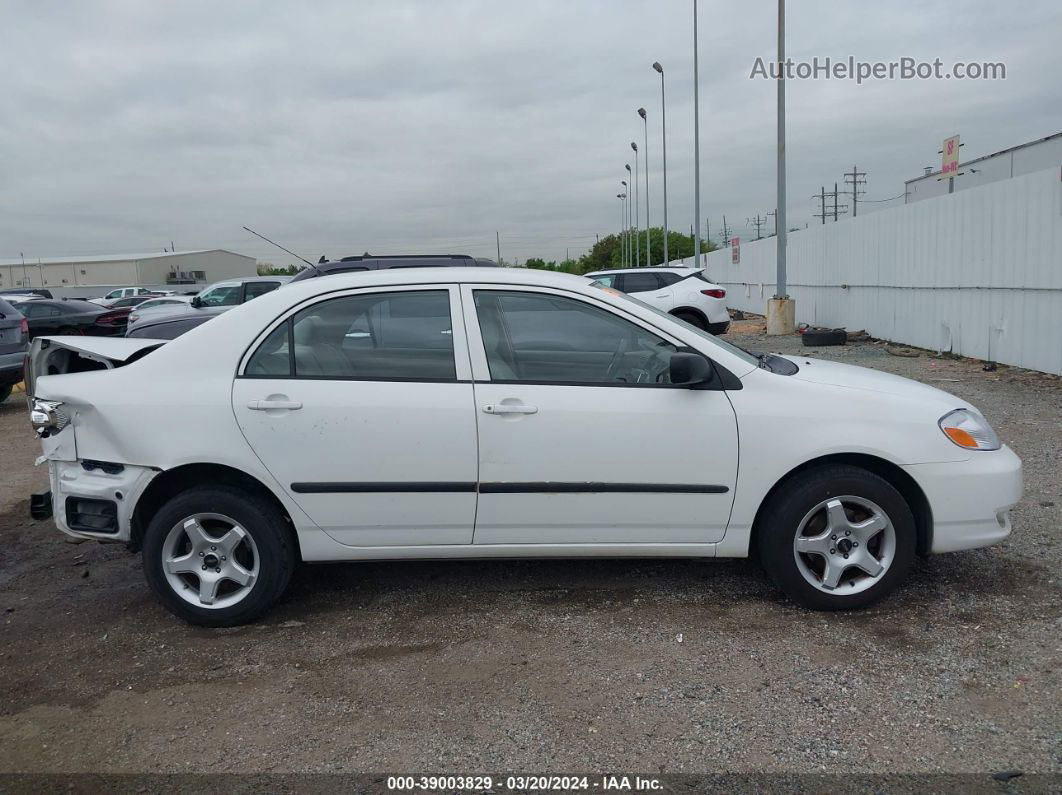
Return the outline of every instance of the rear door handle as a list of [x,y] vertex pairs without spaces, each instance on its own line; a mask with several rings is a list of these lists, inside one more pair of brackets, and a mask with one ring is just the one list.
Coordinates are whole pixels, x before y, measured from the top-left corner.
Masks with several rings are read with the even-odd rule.
[[278,409],[283,410],[296,410],[301,409],[303,404],[299,401],[281,400],[270,400],[252,400],[248,402],[247,406],[249,410],[263,411],[274,410]]
[[483,406],[484,413],[501,415],[506,414],[534,414],[538,412],[538,407],[525,404],[503,404],[488,404]]

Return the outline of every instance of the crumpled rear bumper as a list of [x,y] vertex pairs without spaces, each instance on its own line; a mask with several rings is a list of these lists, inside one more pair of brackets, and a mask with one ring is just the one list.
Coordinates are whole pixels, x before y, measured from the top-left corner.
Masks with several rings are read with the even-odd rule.
[[[111,465],[101,469],[100,462],[78,461],[73,462],[50,460],[48,464],[55,523],[59,530],[74,537],[126,543],[130,541],[132,513],[143,491],[158,472],[153,468],[130,465]],[[115,518],[113,528],[105,531],[92,530],[83,525],[72,526],[72,517],[77,517],[88,506],[103,506],[109,510],[112,504]]]

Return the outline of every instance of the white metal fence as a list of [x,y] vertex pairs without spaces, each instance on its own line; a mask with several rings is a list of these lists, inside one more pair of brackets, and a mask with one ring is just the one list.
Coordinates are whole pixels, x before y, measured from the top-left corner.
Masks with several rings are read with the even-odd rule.
[[[1062,375],[1062,169],[1056,168],[788,234],[788,293],[796,300],[796,321],[817,325],[865,330],[874,337]],[[702,256],[711,280],[728,288],[728,306],[763,314],[775,287],[775,238],[740,245],[740,263],[732,265],[730,248]]]

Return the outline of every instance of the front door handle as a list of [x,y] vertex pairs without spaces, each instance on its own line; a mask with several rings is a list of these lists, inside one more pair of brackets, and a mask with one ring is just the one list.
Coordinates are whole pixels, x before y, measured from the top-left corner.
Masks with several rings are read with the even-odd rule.
[[248,409],[257,411],[282,410],[297,410],[302,408],[302,403],[298,401],[283,400],[277,399],[266,399],[262,400],[250,400],[247,405]]
[[507,414],[534,414],[538,412],[538,407],[522,403],[514,404],[499,403],[501,404],[487,404],[482,407],[484,412],[490,414],[502,415]]

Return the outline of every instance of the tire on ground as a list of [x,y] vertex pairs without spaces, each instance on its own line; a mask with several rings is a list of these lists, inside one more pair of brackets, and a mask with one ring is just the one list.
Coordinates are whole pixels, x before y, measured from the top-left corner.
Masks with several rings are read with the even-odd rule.
[[833,329],[809,328],[802,334],[802,344],[807,347],[833,346],[846,344],[847,340],[847,333],[844,328]]
[[[795,602],[807,608],[829,611],[865,608],[883,599],[904,580],[916,556],[917,532],[914,517],[907,503],[898,490],[881,477],[858,467],[846,465],[829,465],[799,473],[784,483],[761,508],[756,540],[761,563],[776,586]],[[861,497],[878,505],[889,518],[896,535],[896,549],[892,564],[877,583],[859,593],[847,594],[826,593],[807,581],[796,564],[794,542],[799,524],[808,511],[824,500],[841,494]]]
[[[296,561],[295,539],[283,516],[267,498],[253,492],[226,486],[199,486],[187,490],[173,497],[158,510],[145,531],[142,549],[142,562],[147,582],[168,610],[192,624],[211,627],[233,626],[251,622],[262,616],[284,592],[293,573]],[[173,590],[163,568],[163,546],[168,533],[180,522],[197,513],[218,513],[233,518],[252,537],[259,555],[259,573],[249,593],[236,604],[221,608],[200,607],[187,602]]]
[[679,310],[671,314],[675,317],[701,330],[706,330],[706,323],[699,315],[693,312]]

